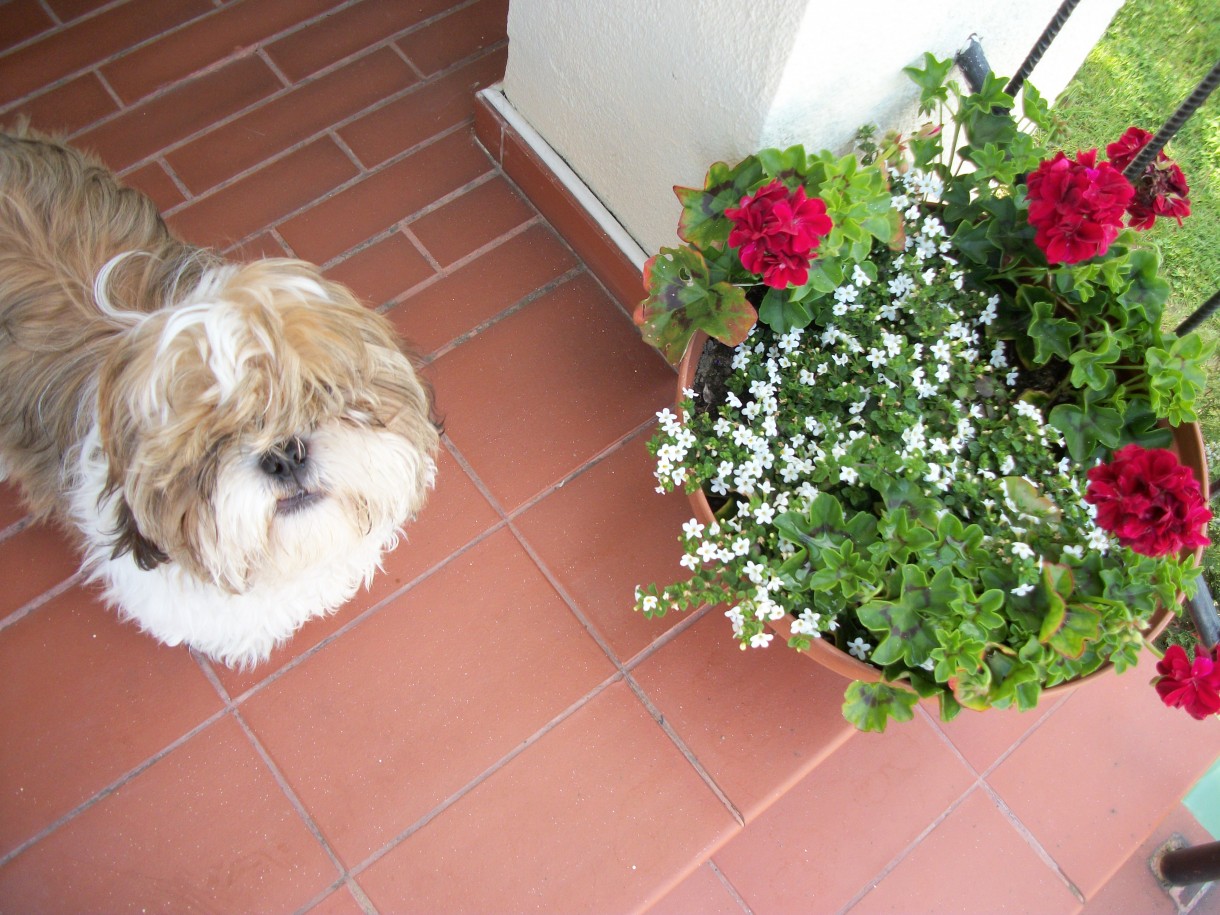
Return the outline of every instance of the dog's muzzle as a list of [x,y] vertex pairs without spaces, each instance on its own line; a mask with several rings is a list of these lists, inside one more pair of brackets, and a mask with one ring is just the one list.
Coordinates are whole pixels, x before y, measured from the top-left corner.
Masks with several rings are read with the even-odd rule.
[[259,458],[259,469],[287,493],[277,499],[277,513],[288,514],[304,508],[321,498],[321,493],[310,487],[313,467],[309,459],[307,443],[298,436],[272,447]]

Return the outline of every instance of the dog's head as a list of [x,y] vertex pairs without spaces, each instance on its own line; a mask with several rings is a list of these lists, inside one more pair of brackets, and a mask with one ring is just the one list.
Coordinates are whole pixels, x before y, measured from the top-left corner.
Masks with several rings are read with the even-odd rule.
[[199,579],[238,593],[260,581],[301,575],[329,555],[371,535],[386,540],[421,507],[434,477],[438,432],[431,419],[429,393],[386,320],[360,305],[345,288],[322,279],[316,268],[299,261],[276,259],[209,268],[183,302],[134,320],[99,372],[99,431],[108,466],[107,492],[116,500],[115,556],[130,552],[143,569],[174,561]]

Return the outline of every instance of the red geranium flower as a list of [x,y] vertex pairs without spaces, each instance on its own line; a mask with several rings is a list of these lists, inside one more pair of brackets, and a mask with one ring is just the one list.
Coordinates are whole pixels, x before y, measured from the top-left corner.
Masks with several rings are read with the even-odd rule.
[[803,187],[791,191],[778,179],[761,188],[752,195],[743,196],[739,207],[726,209],[725,214],[734,224],[729,237],[730,246],[738,248],[743,267],[762,276],[764,284],[776,288],[786,288],[789,284],[802,285],[807,281],[809,264],[822,238],[831,231],[832,223],[826,213],[825,203],[819,198],[808,198]]
[[1184,549],[1207,545],[1209,541],[1202,530],[1213,515],[1204,503],[1199,485],[1188,468],[1181,464],[1173,453],[1164,449],[1147,449],[1132,443],[1117,451],[1110,462],[1096,466],[1088,472],[1089,483],[1085,496],[1086,501],[1097,506],[1097,524],[1116,536],[1121,544],[1143,555],[1158,557],[1176,553]]
[[1171,645],[1156,666],[1156,670],[1161,676],[1152,682],[1163,702],[1168,706],[1183,708],[1195,719],[1202,720],[1220,711],[1220,666],[1212,654],[1199,646],[1193,663],[1189,660],[1185,651],[1180,645]]
[[1029,202],[1029,221],[1036,229],[1035,242],[1051,263],[1075,263],[1105,253],[1122,227],[1122,218],[1134,192],[1120,171],[1107,162],[1096,163],[1096,149],[1078,152],[1076,160],[1059,151],[1053,159],[1042,162],[1027,180],[1027,195]]
[[[1180,167],[1161,150],[1155,160],[1133,181],[1135,194],[1127,209],[1130,225],[1138,229],[1150,229],[1157,217],[1175,218],[1180,225],[1183,218],[1190,215],[1189,188]],[[1124,171],[1153,136],[1148,132],[1136,127],[1130,127],[1119,140],[1106,146],[1107,155],[1115,168]]]

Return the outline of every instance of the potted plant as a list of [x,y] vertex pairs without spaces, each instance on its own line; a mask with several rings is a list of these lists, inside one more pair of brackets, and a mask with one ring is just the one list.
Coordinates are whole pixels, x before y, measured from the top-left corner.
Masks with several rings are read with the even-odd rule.
[[907,71],[921,89],[921,111],[937,118],[905,141],[862,131],[859,155],[808,154],[802,147],[762,151],[733,166],[714,164],[702,189],[680,189],[682,248],[663,248],[644,268],[648,295],[635,314],[645,338],[683,368],[679,412],[663,411],[652,443],[659,492],[683,487],[697,508],[681,535],[688,580],[637,588],[637,608],[650,615],[720,604],[742,648],[767,646],[776,636],[851,675],[843,714],[861,729],[882,730],[890,719],[908,720],[919,697],[937,696],[945,720],[964,708],[1034,707],[1045,689],[1135,662],[1147,632],[1191,588],[1207,519],[1206,476],[1193,402],[1204,384],[1204,347],[1195,333],[1177,337],[1159,328],[1169,287],[1159,274],[1159,254],[1137,234],[1158,218],[1189,214],[1186,180],[1164,154],[1133,183],[1119,171],[1149,137],[1134,128],[1106,150],[1050,155],[1040,140],[1050,128],[1049,108],[1032,87],[1024,87],[1020,123],[998,77],[969,94],[948,78],[951,64],[929,56]]

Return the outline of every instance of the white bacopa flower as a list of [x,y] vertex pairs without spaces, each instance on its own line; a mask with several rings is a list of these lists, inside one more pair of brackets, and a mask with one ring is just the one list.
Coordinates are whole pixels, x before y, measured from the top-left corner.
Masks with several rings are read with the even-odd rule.
[[866,660],[872,647],[871,644],[860,637],[858,637],[846,643],[850,653],[861,660]]
[[1011,593],[1016,596],[1021,597],[1026,595],[1033,591],[1036,587],[1032,584],[1025,583],[1020,585],[1015,588],[1011,589]]
[[853,284],[846,284],[837,288],[834,293],[834,298],[836,302],[845,303],[850,303],[855,302],[858,296],[858,290]]
[[682,566],[692,571],[696,570],[698,566],[698,559],[692,554],[685,554],[680,558],[679,563]]
[[750,637],[750,647],[755,648],[766,648],[772,640],[774,636],[768,632],[760,632]]
[[1014,555],[1022,559],[1031,559],[1035,557],[1035,552],[1029,545],[1022,542],[1014,542],[1011,546],[1011,550]]
[[720,551],[719,545],[712,541],[708,540],[702,542],[696,551],[700,559],[705,562],[711,562],[717,559]]
[[658,606],[658,598],[652,595],[648,595],[640,599],[641,610],[646,613],[654,612]]
[[840,481],[851,485],[855,483],[858,479],[859,474],[855,469],[849,466],[840,468]]
[[763,501],[753,514],[757,522],[761,524],[770,524],[773,520],[775,516],[775,509],[769,504]]
[[683,524],[683,531],[687,540],[700,537],[705,527],[695,519],[693,518]]
[[1099,528],[1094,528],[1089,534],[1086,542],[1089,549],[1096,551],[1104,555],[1109,551],[1109,539],[1105,531]]

